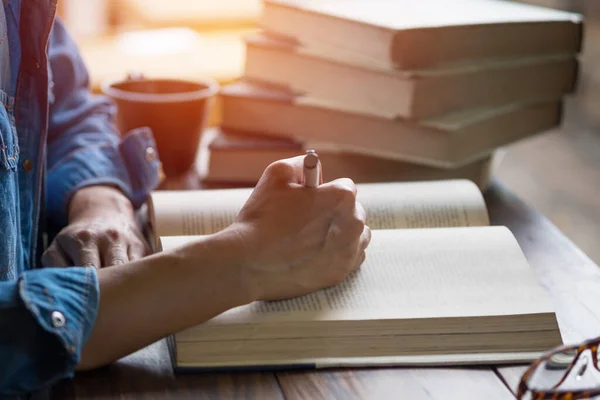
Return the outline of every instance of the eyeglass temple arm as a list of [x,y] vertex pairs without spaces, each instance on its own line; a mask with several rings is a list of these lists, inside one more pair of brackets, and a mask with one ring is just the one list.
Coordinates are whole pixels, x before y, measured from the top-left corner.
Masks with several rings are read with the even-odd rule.
[[[531,400],[576,400],[591,399],[592,397],[600,395],[600,388],[595,390],[585,390],[563,391],[541,391],[529,390]],[[517,400],[521,400],[524,393],[517,396]]]

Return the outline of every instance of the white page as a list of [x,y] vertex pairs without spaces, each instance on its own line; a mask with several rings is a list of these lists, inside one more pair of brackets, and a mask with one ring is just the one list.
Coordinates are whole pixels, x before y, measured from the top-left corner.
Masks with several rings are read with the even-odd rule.
[[472,228],[401,230],[384,230],[374,231],[365,262],[358,271],[339,285],[298,299],[264,303],[255,303],[230,310],[194,329],[200,333],[203,326],[251,323],[271,323],[278,324],[295,321],[388,319],[443,318],[554,313],[549,300],[538,284],[514,237],[506,227],[477,227]]
[[194,235],[204,235],[214,233],[227,227],[233,222],[252,191],[251,189],[225,189],[223,190],[174,191],[158,191],[152,193],[151,209],[154,209],[155,231],[159,236]]
[[[480,226],[489,224],[486,207],[482,194],[473,182],[465,180],[449,180],[433,182],[379,183],[358,185],[358,199],[365,208],[367,215],[367,224],[373,229],[387,229],[470,226]],[[156,226],[154,230],[160,236],[193,235],[204,235],[213,233],[225,228],[233,222],[253,189],[229,189],[227,190],[181,191],[164,191],[154,192],[150,203]]]
[[384,183],[359,186],[358,198],[365,208],[367,215],[367,225],[373,229],[400,229],[471,226],[481,226],[490,225],[484,199],[479,189],[473,182],[465,180],[446,180],[448,181],[428,182]]

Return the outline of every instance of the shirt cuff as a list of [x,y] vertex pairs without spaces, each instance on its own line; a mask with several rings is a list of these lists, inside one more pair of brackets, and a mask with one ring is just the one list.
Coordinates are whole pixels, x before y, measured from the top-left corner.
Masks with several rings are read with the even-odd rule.
[[107,184],[118,187],[130,200],[135,208],[141,206],[146,200],[151,190],[155,189],[163,178],[162,169],[151,130],[145,127],[129,131],[118,146],[107,145],[103,146],[90,146],[74,152],[48,173],[46,205],[48,212],[54,222],[62,226],[68,222],[68,204],[73,194],[78,190],[86,186]]
[[19,294],[23,303],[43,330],[56,337],[64,350],[58,353],[50,351],[46,354],[55,360],[45,360],[50,364],[59,366],[55,372],[58,377],[71,376],[80,359],[81,351],[91,332],[97,316],[99,297],[99,284],[95,267],[72,267],[70,268],[48,268],[33,270],[23,274],[19,282]]
[[100,293],[96,268],[92,267],[73,267],[71,268],[43,268],[22,275],[19,284],[19,294],[25,306],[32,314],[42,328],[57,337],[67,352],[69,360],[69,367],[74,368],[79,362],[81,351],[91,332],[98,312],[98,305]]

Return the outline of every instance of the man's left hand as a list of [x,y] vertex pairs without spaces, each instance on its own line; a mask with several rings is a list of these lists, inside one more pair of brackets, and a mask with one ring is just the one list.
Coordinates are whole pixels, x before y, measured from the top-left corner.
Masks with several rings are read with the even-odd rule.
[[69,205],[69,224],[56,237],[42,257],[42,265],[55,267],[78,266],[94,266],[98,268],[122,264],[142,257],[149,254],[149,248],[137,225],[131,203],[120,190],[109,186],[90,186],[81,189],[74,194]]

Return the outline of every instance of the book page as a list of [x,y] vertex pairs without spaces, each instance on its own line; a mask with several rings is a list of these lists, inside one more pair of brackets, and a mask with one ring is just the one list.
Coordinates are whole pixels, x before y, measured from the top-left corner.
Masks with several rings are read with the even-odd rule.
[[199,235],[205,235],[217,232],[232,224],[251,193],[253,189],[224,189],[220,190],[178,191],[158,191],[152,193],[149,207],[151,215],[150,219],[154,225],[153,229],[158,236]]
[[326,320],[422,319],[495,316],[552,313],[552,308],[547,296],[538,284],[516,240],[506,227],[451,228],[373,231],[372,241],[367,251],[367,258],[362,267],[337,286],[295,299],[270,302],[259,302],[229,310],[196,329],[205,329],[209,326],[248,323],[275,323],[284,331],[286,322]]
[[489,225],[489,219],[484,199],[479,189],[473,182],[466,180],[447,180],[432,182],[380,183],[359,185],[358,198],[363,205],[367,214],[367,225],[373,229],[403,229],[445,227],[464,227]]
[[[367,216],[367,225],[373,229],[404,229],[438,227],[464,227],[489,225],[488,214],[482,194],[473,182],[466,180],[448,180],[443,181],[359,184],[357,198],[365,209]],[[233,222],[251,193],[253,189],[227,189],[221,190],[187,191],[160,191],[152,193],[150,207],[151,219],[155,225],[154,229],[158,236],[197,235],[211,234],[223,229]]]

